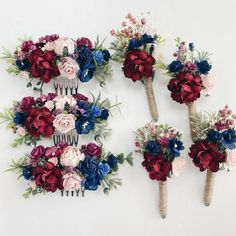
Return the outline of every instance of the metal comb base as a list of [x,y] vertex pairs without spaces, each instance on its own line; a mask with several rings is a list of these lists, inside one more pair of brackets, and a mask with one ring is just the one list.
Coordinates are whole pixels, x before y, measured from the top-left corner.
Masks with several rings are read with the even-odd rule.
[[73,79],[67,79],[60,77],[58,77],[58,78],[54,80],[54,86],[55,92],[59,95],[70,95],[77,94],[78,92],[78,80],[77,78]]

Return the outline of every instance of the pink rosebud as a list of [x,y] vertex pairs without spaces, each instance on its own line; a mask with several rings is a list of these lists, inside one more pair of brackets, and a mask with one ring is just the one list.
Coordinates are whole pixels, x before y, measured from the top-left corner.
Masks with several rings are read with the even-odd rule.
[[133,18],[132,14],[130,13],[128,13],[127,18],[129,19]]
[[141,19],[141,24],[145,25],[144,24],[146,23],[146,19],[144,18]]
[[19,127],[17,130],[17,134],[23,137],[26,135],[26,132],[24,128],[23,127]]
[[138,147],[140,147],[140,143],[139,142],[135,142],[135,146]]
[[226,149],[225,154],[226,152],[226,162],[224,164],[227,169],[232,169],[236,167],[236,149],[230,150],[231,149]]
[[124,21],[122,23],[123,28],[124,27],[128,24]]
[[111,30],[110,32],[113,37],[115,34],[115,30]]

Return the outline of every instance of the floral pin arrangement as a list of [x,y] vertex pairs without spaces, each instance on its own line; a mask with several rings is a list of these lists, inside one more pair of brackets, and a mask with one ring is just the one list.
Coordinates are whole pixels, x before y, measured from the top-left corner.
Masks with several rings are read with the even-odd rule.
[[171,98],[175,101],[181,104],[185,103],[188,107],[190,120],[195,114],[196,112],[196,104],[195,102],[202,94],[207,96],[211,94],[214,86],[214,82],[213,78],[209,73],[212,67],[209,56],[211,55],[207,52],[199,52],[195,47],[193,43],[189,43],[183,42],[178,37],[176,40],[177,51],[174,54],[175,60],[168,65],[166,65],[162,62],[157,62],[157,67],[166,70],[166,74],[173,78],[169,81],[168,88],[171,93]]
[[117,178],[117,173],[120,165],[121,165],[126,161],[131,165],[133,165],[131,152],[126,158],[123,153],[116,155],[112,153],[105,153],[101,147],[94,143],[90,143],[86,145],[82,145],[80,148],[70,146],[65,143],[59,143],[57,146],[45,147],[41,145],[34,147],[30,153],[15,161],[13,159],[12,163],[7,171],[12,171],[17,173],[19,178],[22,177],[27,181],[28,187],[23,195],[26,198],[41,193],[55,192],[61,190],[63,194],[75,196],[79,196],[79,192],[81,191],[83,197],[85,191],[96,191],[101,185],[104,193],[107,194],[112,190],[116,188],[123,183],[120,178]]
[[185,166],[185,159],[181,156],[181,152],[184,148],[183,144],[181,140],[182,134],[177,130],[167,125],[159,125],[153,122],[151,122],[136,131],[135,145],[137,148],[136,152],[143,154],[144,160],[142,163],[143,166],[147,171],[151,180],[155,180],[159,181],[159,201],[160,213],[162,218],[166,218],[167,214],[167,178],[171,178],[173,175],[178,176],[184,170]]
[[112,105],[108,98],[102,100],[100,95],[96,98],[92,94],[93,98],[90,102],[87,97],[81,94],[69,95],[57,95],[54,93],[50,93],[46,95],[42,95],[36,99],[32,97],[25,97],[20,101],[14,102],[13,108],[7,109],[2,113],[0,113],[1,120],[8,123],[7,127],[13,130],[13,132],[19,135],[11,146],[15,147],[23,143],[30,145],[36,145],[39,140],[43,137],[48,138],[58,133],[61,134],[70,134],[70,132],[75,132],[79,135],[93,133],[94,139],[100,142],[102,138],[104,138],[110,133],[110,129],[107,128],[108,124],[107,120],[108,120],[112,108],[118,106],[119,103]]
[[142,81],[145,87],[148,99],[150,111],[151,111],[152,119],[158,120],[158,114],[152,85],[152,81],[154,74],[153,67],[156,61],[153,54],[155,53],[155,46],[163,42],[164,40],[151,26],[147,21],[147,19],[143,17],[139,19],[134,17],[129,13],[126,17],[125,21],[122,22],[122,26],[121,30],[112,30],[111,33],[115,38],[115,41],[111,43],[111,49],[116,52],[112,55],[112,60],[123,63],[123,70],[125,77],[131,79],[135,82],[138,81]]
[[214,186],[215,174],[217,172],[224,169],[229,170],[236,167],[236,133],[235,129],[236,115],[232,114],[232,109],[231,111],[227,105],[223,109],[216,113],[210,114],[197,113],[194,117],[192,121],[192,125],[195,131],[194,136],[194,144],[190,147],[190,151],[189,155],[193,162],[196,167],[198,167],[201,172],[207,170],[206,180],[204,194],[204,202],[207,207],[211,204]]
[[49,83],[52,79],[56,80],[59,78],[63,78],[69,81],[78,79],[82,82],[87,82],[93,78],[99,81],[100,85],[103,86],[106,80],[111,77],[111,69],[109,64],[110,54],[103,46],[103,41],[101,44],[98,37],[94,44],[87,38],[81,37],[76,40],[74,40],[68,37],[63,37],[55,34],[53,35],[48,35],[41,37],[35,42],[30,39],[21,39],[20,44],[16,49],[13,55],[9,50],[5,49],[2,58],[7,60],[10,65],[7,70],[7,72],[12,73],[16,75],[20,74],[27,80],[27,87],[32,87],[34,83],[33,90],[42,92],[42,88],[45,83]]

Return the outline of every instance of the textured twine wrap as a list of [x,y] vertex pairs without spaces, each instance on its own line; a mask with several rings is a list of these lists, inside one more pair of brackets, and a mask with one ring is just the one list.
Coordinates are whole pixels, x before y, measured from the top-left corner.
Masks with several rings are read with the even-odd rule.
[[[150,113],[153,120],[157,121],[159,117],[154,93],[153,88],[152,78],[144,78],[143,82],[144,82],[145,89],[148,101]],[[167,181],[159,181],[159,208],[161,216],[163,219],[166,218],[167,212]]]
[[194,140],[194,136],[196,131],[195,131],[192,121],[192,116],[193,118],[196,113],[197,113],[197,109],[196,102],[192,102],[194,103],[189,103],[187,104],[188,110],[189,122],[190,126],[191,136],[192,140]]
[[207,170],[205,186],[204,193],[204,203],[207,207],[208,206],[211,204],[213,193],[215,178],[215,173],[211,172],[213,171]]

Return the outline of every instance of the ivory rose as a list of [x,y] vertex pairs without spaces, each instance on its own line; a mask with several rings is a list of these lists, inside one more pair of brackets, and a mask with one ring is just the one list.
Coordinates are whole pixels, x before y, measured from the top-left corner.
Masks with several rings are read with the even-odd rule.
[[73,172],[72,173],[68,173],[63,176],[63,184],[64,190],[69,191],[74,191],[79,189],[81,185],[81,179],[79,175],[77,173]]
[[74,167],[78,166],[79,162],[84,159],[84,155],[85,154],[81,153],[80,149],[76,147],[69,146],[65,148],[60,158],[60,162],[62,166],[70,167]]
[[65,134],[74,129],[75,127],[75,116],[72,114],[65,114],[61,113],[56,116],[53,122],[53,126],[57,129],[56,130],[63,134]]
[[76,101],[73,96],[67,95],[58,95],[60,96],[56,96],[53,100],[53,101],[55,104],[56,109],[63,110],[64,110],[66,102],[69,106],[73,107],[72,106],[76,105]]
[[182,173],[186,166],[186,162],[184,158],[182,157],[178,157],[174,159],[172,163],[172,171],[175,176],[179,176]]
[[62,37],[58,38],[58,39],[54,41],[54,52],[58,55],[64,56],[63,55],[65,49],[66,49],[68,53],[69,54],[70,54],[74,53],[75,47],[75,43],[71,38],[67,37]]

